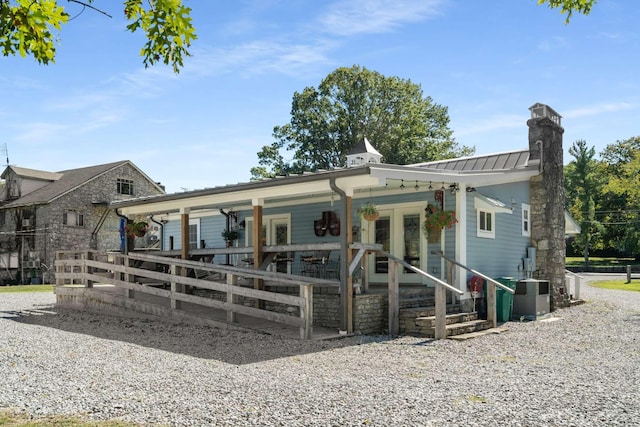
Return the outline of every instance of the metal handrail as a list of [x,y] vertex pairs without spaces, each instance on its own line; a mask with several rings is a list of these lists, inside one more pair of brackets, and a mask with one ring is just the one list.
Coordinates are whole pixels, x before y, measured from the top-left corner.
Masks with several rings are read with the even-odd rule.
[[389,258],[400,264],[404,267],[431,280],[436,283],[460,295],[464,294],[464,292],[434,276],[431,275],[399,258],[396,257],[385,251],[380,250],[376,252]]
[[442,251],[432,251],[431,254],[438,255],[445,260],[465,269],[466,270],[490,282],[511,294],[515,294],[515,290],[485,275],[454,260],[449,258],[442,253]]

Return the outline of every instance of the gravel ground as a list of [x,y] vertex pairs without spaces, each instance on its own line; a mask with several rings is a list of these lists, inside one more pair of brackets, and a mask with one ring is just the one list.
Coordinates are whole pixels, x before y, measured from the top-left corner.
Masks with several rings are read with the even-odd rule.
[[406,425],[411,426],[619,426],[640,424],[640,293],[602,290],[583,285],[582,295],[587,304],[554,312],[557,322],[508,322],[509,333],[486,336],[462,342],[365,336],[322,342],[304,342],[265,335],[95,315],[53,308],[53,294],[0,294],[0,407],[21,408],[33,414],[82,414],[91,419],[118,419],[150,425],[194,426],[219,425],[302,426]]

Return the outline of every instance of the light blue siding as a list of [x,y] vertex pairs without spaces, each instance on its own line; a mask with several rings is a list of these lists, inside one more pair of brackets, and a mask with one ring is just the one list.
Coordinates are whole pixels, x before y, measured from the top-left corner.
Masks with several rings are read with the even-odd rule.
[[474,205],[474,193],[467,193],[467,214],[468,218],[467,227],[467,265],[491,277],[509,277],[522,278],[522,260],[526,255],[526,249],[531,245],[530,237],[522,235],[522,203],[529,203],[529,182],[522,182],[496,186],[477,188],[477,192],[483,195],[495,198],[513,208],[512,213],[495,213],[495,239],[477,237],[477,217]]

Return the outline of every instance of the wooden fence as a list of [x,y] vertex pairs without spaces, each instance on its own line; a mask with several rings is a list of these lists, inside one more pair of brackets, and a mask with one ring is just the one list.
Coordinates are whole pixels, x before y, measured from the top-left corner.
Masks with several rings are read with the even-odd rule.
[[[93,283],[108,283],[122,289],[125,297],[133,298],[133,292],[138,292],[168,298],[171,302],[171,309],[178,310],[182,301],[226,311],[227,322],[232,323],[237,322],[236,315],[241,314],[298,327],[301,339],[311,339],[313,322],[313,286],[339,287],[339,283],[334,281],[238,267],[143,254],[102,253],[94,251],[59,251],[55,262],[57,287],[73,285],[93,288]],[[299,286],[299,296],[237,286],[238,277],[268,280],[287,286]],[[262,309],[259,301],[267,301],[297,308],[299,312],[299,317]],[[221,300],[198,296],[185,293],[187,287],[206,289],[222,294]],[[253,307],[239,304],[237,299],[241,296],[257,301]],[[218,280],[226,278],[226,282],[211,280],[211,276],[218,276]],[[189,272],[194,273],[192,278],[188,276]]]

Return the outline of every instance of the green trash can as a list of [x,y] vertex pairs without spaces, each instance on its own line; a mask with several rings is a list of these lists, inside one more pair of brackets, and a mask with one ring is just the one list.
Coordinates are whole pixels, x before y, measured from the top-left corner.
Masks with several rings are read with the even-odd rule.
[[[500,287],[496,286],[496,304],[497,322],[505,322],[511,320],[513,305],[513,295]],[[500,283],[507,286],[515,292],[517,280],[511,277],[503,277],[495,279],[495,280]]]

